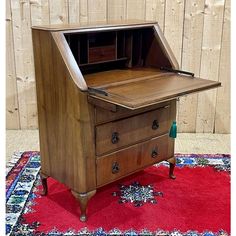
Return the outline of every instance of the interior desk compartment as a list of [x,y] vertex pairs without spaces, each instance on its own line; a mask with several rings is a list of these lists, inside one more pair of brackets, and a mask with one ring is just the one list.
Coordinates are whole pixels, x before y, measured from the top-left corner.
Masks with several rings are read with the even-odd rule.
[[116,49],[115,45],[111,45],[109,46],[104,46],[89,48],[89,62],[92,63],[96,62],[103,61],[115,60],[116,58]]

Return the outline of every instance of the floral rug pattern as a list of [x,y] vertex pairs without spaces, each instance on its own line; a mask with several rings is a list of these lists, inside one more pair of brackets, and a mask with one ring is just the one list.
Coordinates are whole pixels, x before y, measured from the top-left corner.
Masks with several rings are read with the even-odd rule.
[[[41,222],[35,222],[30,225],[25,222],[22,216],[24,214],[33,211],[32,207],[35,196],[40,197],[37,193],[38,187],[41,183],[39,179],[40,163],[40,156],[39,152],[30,152],[19,152],[14,154],[11,160],[7,163],[6,170],[6,236],[29,235],[48,236],[71,235],[92,235],[97,236],[120,235],[134,236],[139,235],[152,236],[156,235],[157,236],[229,236],[226,232],[222,231],[216,232],[211,232],[207,231],[203,233],[199,233],[195,231],[181,232],[177,230],[170,232],[164,231],[157,229],[155,233],[144,229],[141,233],[131,229],[123,232],[116,228],[106,233],[101,227],[94,231],[89,231],[86,227],[77,232],[72,229],[65,233],[58,232],[56,228],[46,234],[44,233],[37,232],[37,228]],[[226,154],[216,154],[212,155],[200,154],[176,154],[177,160],[177,166],[182,167],[187,166],[191,167],[202,166],[211,166],[217,170],[215,171],[226,171],[230,173],[230,155]],[[143,186],[144,188],[138,183],[134,183],[134,186],[123,186],[123,192],[130,188],[132,191],[135,187],[139,192],[138,200],[142,196],[145,196],[140,200],[149,201],[152,203],[156,203],[154,196],[163,195],[159,192],[153,192],[151,186]],[[137,206],[142,205],[141,201],[137,201],[132,198]],[[156,165],[156,166],[163,165],[167,165],[167,162],[163,162]],[[113,193],[113,196],[117,196],[117,193]],[[123,201],[131,201],[130,198]],[[142,190],[140,193],[140,186]]]
[[139,207],[143,205],[145,203],[150,203],[155,204],[157,203],[157,199],[156,201],[155,196],[163,196],[163,193],[154,191],[153,186],[151,185],[141,185],[138,181],[134,182],[129,185],[120,185],[119,187],[120,191],[114,192],[111,194],[114,196],[119,196],[119,203],[123,203],[132,202],[135,207]]

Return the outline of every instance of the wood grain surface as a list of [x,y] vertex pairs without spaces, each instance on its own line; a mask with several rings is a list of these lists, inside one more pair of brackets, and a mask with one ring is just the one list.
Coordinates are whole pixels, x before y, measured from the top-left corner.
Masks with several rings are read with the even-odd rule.
[[[161,161],[167,158],[168,152],[168,140],[169,138],[167,134],[162,136],[130,147],[126,149],[121,150],[112,154],[98,158],[97,159],[97,181],[98,187],[114,181],[130,174],[131,173],[138,171],[150,165]],[[118,169],[117,173],[112,173],[112,168],[115,163],[117,163]],[[155,150],[157,153],[154,157],[153,153]]]
[[[96,128],[96,154],[100,155],[120,148],[126,146],[157,136],[167,133],[169,131],[171,124],[169,113],[170,111],[170,104],[160,108],[156,110],[147,112],[131,117],[107,123],[102,125],[98,125]],[[116,132],[117,136],[117,142],[113,143],[112,140],[113,136]]]
[[[104,86],[105,90],[109,96],[99,95],[101,94],[90,95],[99,99],[117,104],[131,109],[135,109],[146,106],[162,101],[179,97],[187,94],[209,89],[214,88],[220,86],[220,82],[213,81],[187,76],[172,74],[168,73],[159,75],[157,72],[157,76],[153,76],[146,79],[146,76],[142,79],[128,83],[117,84],[105,87]],[[103,88],[102,86],[99,88]]]
[[95,189],[96,185],[95,172],[95,161],[94,156],[95,154],[93,120],[93,107],[87,101],[87,95],[79,90],[77,86],[72,80],[63,58],[51,33],[46,31],[33,30],[34,46],[34,56],[36,68],[36,78],[39,121],[40,148],[42,159],[41,163],[42,167],[41,172],[48,176],[52,176],[72,189],[77,192],[86,192]]

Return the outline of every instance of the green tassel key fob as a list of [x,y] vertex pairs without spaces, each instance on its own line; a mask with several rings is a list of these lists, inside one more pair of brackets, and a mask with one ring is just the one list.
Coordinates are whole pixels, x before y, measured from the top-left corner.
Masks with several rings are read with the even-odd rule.
[[170,129],[169,136],[169,137],[174,138],[178,137],[177,136],[177,126],[176,121],[173,121],[173,122]]

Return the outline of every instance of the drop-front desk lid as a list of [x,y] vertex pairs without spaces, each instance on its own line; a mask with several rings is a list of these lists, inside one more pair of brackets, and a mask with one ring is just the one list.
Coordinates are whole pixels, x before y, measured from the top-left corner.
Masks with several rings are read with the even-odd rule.
[[[136,79],[121,81],[116,82],[97,86],[92,83],[92,76],[88,77],[88,82],[91,81],[90,92],[90,97],[101,100],[124,107],[128,108],[133,110],[160,102],[177,98],[184,95],[218,87],[222,84],[217,81],[213,81],[194,77],[192,76],[174,73],[165,72],[163,73],[158,73],[148,76],[141,77]],[[102,72],[101,77],[102,75],[107,72]]]

